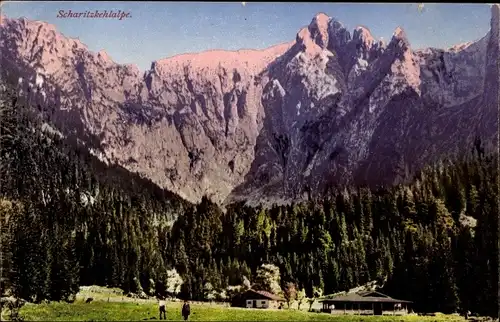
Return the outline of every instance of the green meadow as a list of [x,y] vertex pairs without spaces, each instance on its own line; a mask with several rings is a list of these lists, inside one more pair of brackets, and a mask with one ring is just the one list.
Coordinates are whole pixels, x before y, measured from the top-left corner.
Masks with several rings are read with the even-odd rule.
[[[157,302],[153,299],[148,300],[131,298],[124,296],[122,290],[95,286],[81,288],[74,303],[58,302],[39,304],[33,304],[29,303],[23,306],[20,312],[21,318],[25,321],[144,321],[159,320]],[[433,317],[426,317],[414,315],[400,316],[374,316],[334,315],[323,313],[315,313],[307,312],[307,304],[301,306],[302,310],[290,309],[279,310],[235,308],[214,303],[193,302],[191,306],[191,315],[189,320],[194,321],[334,321],[343,322],[366,321],[380,322],[431,321],[435,322],[446,321],[466,321],[461,316],[438,314]],[[181,302],[167,301],[167,320],[174,321],[181,321]],[[9,313],[4,311],[2,315],[2,321],[9,320]],[[90,303],[85,303],[85,300],[90,297],[94,300]]]
[[[126,321],[159,320],[156,302],[143,302],[139,303],[131,302],[95,301],[86,305],[81,299],[76,302],[71,304],[59,302],[47,304],[27,304],[21,310],[21,316],[24,320],[35,321]],[[198,304],[193,302],[190,320],[195,321],[340,321],[348,322],[353,321],[458,321],[465,321],[461,317],[453,315],[438,315],[434,317],[423,317],[414,315],[404,316],[385,316],[381,317],[367,316],[336,316],[324,313],[312,313],[295,310],[267,310],[236,308],[225,307],[220,305]],[[181,320],[180,309],[182,304],[174,301],[167,304],[167,320]]]

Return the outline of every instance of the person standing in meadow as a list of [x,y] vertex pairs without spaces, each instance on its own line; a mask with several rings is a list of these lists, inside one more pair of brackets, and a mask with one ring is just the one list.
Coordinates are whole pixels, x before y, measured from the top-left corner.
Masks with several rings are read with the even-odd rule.
[[185,301],[182,308],[182,315],[184,319],[184,320],[188,320],[190,313],[190,305],[188,301]]
[[166,321],[167,318],[166,317],[166,304],[165,297],[160,297],[159,300],[159,304],[160,320],[162,320],[162,315]]

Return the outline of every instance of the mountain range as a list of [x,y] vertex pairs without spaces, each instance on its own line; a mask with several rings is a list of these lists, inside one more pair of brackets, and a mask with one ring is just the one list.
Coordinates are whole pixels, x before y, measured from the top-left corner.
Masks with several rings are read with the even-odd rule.
[[52,127],[63,136],[75,139],[106,163],[119,165],[146,178],[192,202],[198,202],[205,194],[219,204],[243,200],[251,204],[285,202],[323,194],[329,187],[351,183],[373,186],[394,184],[407,179],[424,166],[446,155],[461,153],[479,136],[489,149],[498,145],[498,115],[500,84],[500,7],[494,4],[491,8],[491,30],[482,39],[445,49],[430,48],[413,51],[403,29],[397,27],[389,43],[374,39],[368,28],[360,26],[350,32],[339,21],[321,13],[297,33],[295,40],[263,50],[213,51],[180,55],[155,61],[144,74],[134,65],[116,64],[104,51],[92,52],[80,41],[62,35],[54,26],[44,22],[2,17],[0,35],[2,78],[15,81],[19,92],[43,112],[51,115]]

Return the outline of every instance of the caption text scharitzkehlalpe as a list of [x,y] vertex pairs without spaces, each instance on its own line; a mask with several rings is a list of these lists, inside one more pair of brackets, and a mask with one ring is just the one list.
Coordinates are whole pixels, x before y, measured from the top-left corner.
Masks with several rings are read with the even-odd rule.
[[56,18],[92,18],[111,19],[115,19],[122,20],[128,18],[132,18],[131,12],[127,12],[120,10],[116,11],[110,10],[112,11],[103,10],[105,11],[95,10],[89,10],[82,12],[75,12],[71,10],[59,10]]

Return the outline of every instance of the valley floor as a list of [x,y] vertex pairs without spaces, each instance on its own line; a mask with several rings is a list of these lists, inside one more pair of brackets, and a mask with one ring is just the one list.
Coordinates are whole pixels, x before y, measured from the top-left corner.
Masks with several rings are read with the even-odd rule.
[[[27,304],[21,309],[21,316],[27,321],[110,321],[114,320],[125,321],[159,320],[157,304],[153,302],[121,302],[97,300],[87,304],[81,300],[77,300],[74,304],[62,303],[39,304],[41,305]],[[209,305],[195,303],[191,304],[192,312],[189,320],[198,321],[315,321],[336,321],[340,322],[355,321],[402,321],[465,321],[460,316],[440,315],[433,317],[423,317],[414,315],[404,316],[365,317],[355,316],[335,316],[323,313],[312,313],[294,310],[263,310],[225,307],[218,305]],[[180,312],[181,302],[170,302],[167,306],[167,320],[182,320]]]

